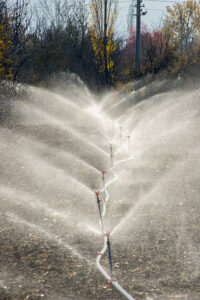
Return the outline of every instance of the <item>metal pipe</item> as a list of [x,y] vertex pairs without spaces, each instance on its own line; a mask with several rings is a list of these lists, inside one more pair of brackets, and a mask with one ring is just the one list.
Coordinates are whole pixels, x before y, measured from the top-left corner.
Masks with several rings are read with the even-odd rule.
[[97,202],[99,211],[100,218],[102,226],[103,231],[104,229],[103,220],[101,211],[101,207],[100,202],[101,202],[99,198],[99,192],[95,192],[97,198]]
[[112,262],[111,247],[110,240],[107,236],[107,243],[108,255],[110,268],[110,272],[112,279],[113,277],[113,271]]

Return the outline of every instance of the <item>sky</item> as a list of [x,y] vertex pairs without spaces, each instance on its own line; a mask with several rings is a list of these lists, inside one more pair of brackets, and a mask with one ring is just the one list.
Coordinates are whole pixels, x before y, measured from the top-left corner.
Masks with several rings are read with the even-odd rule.
[[[158,28],[162,18],[165,16],[166,12],[166,6],[171,6],[176,2],[185,2],[182,0],[175,1],[173,0],[143,0],[143,2],[142,3],[146,6],[142,9],[147,10],[147,14],[144,16],[142,16],[142,23],[145,23],[150,29],[157,28]],[[118,0],[118,19],[116,23],[116,28],[117,32],[127,35],[127,18],[129,7],[132,2],[136,5],[136,0]],[[135,19],[134,22],[135,24]]]
[[[164,17],[166,13],[166,6],[171,6],[176,2],[182,3],[185,1],[183,0],[142,0],[142,3],[146,6],[142,9],[147,10],[147,14],[144,16],[142,16],[142,23],[144,23],[150,28],[148,29],[153,29],[158,28],[161,21]],[[119,36],[127,36],[128,34],[128,30],[127,19],[129,8],[131,4],[135,5],[137,0],[115,0],[118,4],[118,16],[116,24],[116,31]],[[36,4],[40,0],[29,0],[32,5]],[[54,3],[54,0],[48,0],[48,3]],[[90,4],[90,0],[86,0],[86,4]],[[100,0],[98,1],[102,1],[104,0]],[[135,25],[135,21],[134,19],[134,23]]]

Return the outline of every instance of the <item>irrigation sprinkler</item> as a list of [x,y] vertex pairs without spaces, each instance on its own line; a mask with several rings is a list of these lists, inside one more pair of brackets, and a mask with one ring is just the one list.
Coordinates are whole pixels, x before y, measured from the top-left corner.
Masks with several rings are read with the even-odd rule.
[[110,153],[111,163],[111,167],[113,167],[113,148],[111,143],[110,146]]
[[120,143],[121,145],[122,133],[122,127],[121,126],[119,127],[120,131]]
[[106,199],[106,195],[105,182],[105,177],[106,171],[102,171],[102,176],[103,186],[105,197],[104,202]]
[[110,155],[111,159],[111,167],[113,167],[113,154]]
[[110,143],[110,149],[111,155],[113,152],[112,143],[111,145]]
[[104,228],[103,224],[103,220],[101,210],[101,204],[100,206],[101,200],[99,198],[99,192],[97,192],[99,191],[95,192],[97,200],[98,210],[99,208],[99,214],[102,226],[102,230]]
[[[96,262],[97,268],[107,281],[108,282],[106,286],[103,287],[106,288],[110,288],[112,284],[126,299],[131,300],[135,300],[118,282],[116,278],[113,277],[112,257],[111,254],[111,246],[109,237],[110,233],[105,232],[103,228],[103,221],[102,223],[102,230],[104,237],[104,243],[103,247],[101,251],[97,253]],[[108,248],[108,256],[109,260],[110,272],[111,275],[108,274],[101,265],[101,259],[102,257],[106,252]],[[99,208],[99,212],[101,220],[102,221],[104,214],[105,216],[105,211],[101,212],[101,208],[99,196],[100,192],[96,192],[97,202]],[[105,185],[105,171],[102,171],[102,177],[103,183],[105,186],[104,189],[105,193],[107,193],[106,188],[107,187],[115,181],[116,180],[112,180]],[[112,144],[110,144],[110,146],[111,166],[113,167],[113,151]],[[118,163],[132,159],[133,158],[127,158],[127,159],[119,161]],[[104,201],[103,209],[104,208],[105,210],[106,206],[106,201]],[[109,199],[109,194],[107,194],[107,199]]]
[[102,177],[103,183],[105,186],[105,175],[106,171],[102,171]]

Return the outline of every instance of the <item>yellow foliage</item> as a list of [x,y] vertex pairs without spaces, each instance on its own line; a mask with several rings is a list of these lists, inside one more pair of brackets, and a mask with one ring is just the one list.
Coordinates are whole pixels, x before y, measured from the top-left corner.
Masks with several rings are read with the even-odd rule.
[[2,24],[0,24],[0,80],[12,78],[13,74],[12,73],[12,66],[13,62],[9,57],[9,50],[11,46],[11,41],[9,41],[7,32],[5,30]]
[[171,7],[167,7],[168,16],[165,20],[165,24],[170,28],[172,35],[172,42],[178,45],[179,45],[181,54],[182,55],[184,51],[188,48],[193,41],[199,39],[200,35],[200,1],[199,3],[195,1],[187,1],[183,3],[176,3]]
[[171,47],[171,54],[172,54],[170,62],[168,65],[169,70],[172,72],[178,72],[197,61],[198,57],[198,54],[195,48],[198,46],[200,39],[200,1],[186,1],[182,3],[176,3],[171,7],[167,7],[168,16],[164,19],[164,31],[167,27],[167,34],[169,39],[169,43]]
[[[93,49],[100,72],[104,73],[105,71],[104,45],[104,25],[103,10],[104,12],[103,5],[103,1],[95,0],[91,0],[90,8],[91,14],[91,23],[89,29]],[[108,10],[107,21],[108,26],[107,27],[106,37],[107,37],[106,51],[107,61],[107,67],[111,80],[114,75],[114,63],[112,59],[112,54],[116,51],[117,47],[113,40],[114,30],[114,25],[116,18],[117,13],[116,12],[116,7],[114,7],[112,11],[111,6],[112,0],[110,3],[110,9]]]

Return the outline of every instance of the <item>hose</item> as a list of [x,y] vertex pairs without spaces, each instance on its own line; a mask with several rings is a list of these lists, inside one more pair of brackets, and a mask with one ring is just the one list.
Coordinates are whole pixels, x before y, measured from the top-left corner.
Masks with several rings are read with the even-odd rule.
[[[99,208],[99,212],[102,226],[102,230],[104,235],[104,245],[101,251],[97,254],[96,263],[97,268],[100,272],[105,278],[108,282],[108,286],[106,287],[110,287],[111,285],[112,284],[125,298],[131,300],[135,300],[129,293],[125,291],[113,276],[112,261],[111,253],[111,249],[109,237],[109,233],[104,233],[103,220],[104,215],[105,217],[106,211],[106,204],[109,199],[109,194],[107,190],[108,185],[109,186],[118,179],[118,175],[113,171],[114,167],[115,167],[121,163],[133,159],[133,155],[129,155],[129,158],[118,161],[113,164],[113,161],[110,169],[113,173],[114,177],[113,179],[106,183],[105,182],[103,177],[103,188],[100,192],[100,193],[104,192],[105,194],[105,199],[103,202],[103,208],[101,212],[100,204],[98,202]],[[103,269],[100,262],[102,257],[105,253],[108,248],[109,261],[111,276]]]

